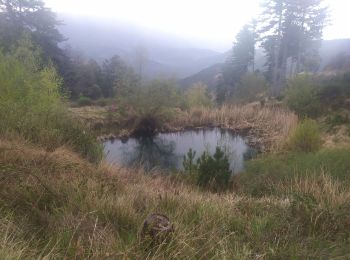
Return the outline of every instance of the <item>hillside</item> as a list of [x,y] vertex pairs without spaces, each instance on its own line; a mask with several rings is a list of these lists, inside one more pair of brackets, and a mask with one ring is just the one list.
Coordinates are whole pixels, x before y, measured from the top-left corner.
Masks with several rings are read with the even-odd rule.
[[208,86],[210,88],[214,88],[216,84],[218,78],[221,73],[222,69],[223,63],[219,63],[213,65],[198,72],[191,76],[178,81],[179,86],[182,88],[188,88],[193,84],[198,83],[196,82],[201,82]]
[[[324,70],[329,71],[344,71],[350,68],[350,39],[341,39],[337,40],[325,40],[322,45],[320,52],[321,62],[319,70],[322,71]],[[191,85],[197,82],[203,82],[212,90],[215,86],[215,80],[221,71],[221,67],[224,63],[218,64],[213,65],[198,72],[190,76],[179,81],[179,85],[184,88],[187,88]],[[263,53],[260,49],[257,52],[257,57],[255,62],[257,70],[264,71],[265,58]],[[227,52],[225,56],[229,55]]]

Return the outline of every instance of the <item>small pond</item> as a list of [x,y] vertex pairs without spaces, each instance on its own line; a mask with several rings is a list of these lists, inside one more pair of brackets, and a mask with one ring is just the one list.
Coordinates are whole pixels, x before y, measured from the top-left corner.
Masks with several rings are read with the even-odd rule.
[[225,150],[229,157],[231,169],[236,173],[240,172],[244,166],[244,160],[250,157],[257,152],[248,146],[244,138],[229,131],[224,130],[217,128],[212,129],[186,131],[174,133],[161,133],[152,138],[148,137],[140,138],[130,138],[126,140],[117,139],[108,141],[104,143],[104,150],[107,160],[111,163],[126,166],[132,166],[143,165],[147,171],[156,167],[168,170],[179,170],[184,169],[182,165],[184,157],[191,147],[196,153],[196,158],[206,151],[213,155],[217,146],[219,146]]

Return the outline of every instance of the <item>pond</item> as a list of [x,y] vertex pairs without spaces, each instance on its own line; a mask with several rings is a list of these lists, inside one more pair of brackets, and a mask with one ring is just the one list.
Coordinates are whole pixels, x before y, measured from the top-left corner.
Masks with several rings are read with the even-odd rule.
[[196,159],[206,151],[213,155],[217,146],[223,148],[229,158],[231,170],[235,173],[241,172],[244,167],[244,160],[250,157],[257,152],[248,146],[244,138],[229,131],[216,128],[212,129],[186,131],[174,133],[163,133],[159,134],[154,137],[132,138],[125,140],[117,139],[108,141],[104,143],[104,151],[108,162],[115,164],[126,166],[134,166],[143,165],[147,171],[156,167],[167,170],[183,170],[182,166],[184,155],[186,155],[190,148],[196,152]]

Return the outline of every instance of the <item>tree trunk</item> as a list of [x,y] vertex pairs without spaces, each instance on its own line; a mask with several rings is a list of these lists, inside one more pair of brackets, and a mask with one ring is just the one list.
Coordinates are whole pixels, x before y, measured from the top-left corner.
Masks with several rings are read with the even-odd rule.
[[274,50],[274,67],[273,72],[272,87],[273,95],[278,95],[279,93],[279,87],[280,89],[279,83],[280,71],[279,73],[280,68],[279,59],[281,49],[282,33],[282,29],[283,9],[283,3],[280,7],[278,15],[279,19],[278,24],[278,35],[275,43]]

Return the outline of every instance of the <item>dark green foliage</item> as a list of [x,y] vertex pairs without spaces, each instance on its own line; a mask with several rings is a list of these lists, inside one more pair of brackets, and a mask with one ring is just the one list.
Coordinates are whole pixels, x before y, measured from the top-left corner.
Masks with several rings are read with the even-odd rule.
[[335,127],[343,125],[349,125],[350,127],[350,117],[348,114],[334,113],[335,114],[331,114],[326,118],[325,123],[327,131],[330,131],[334,129]]
[[335,111],[340,111],[344,108],[348,108],[350,95],[350,73],[345,73],[334,76],[312,76],[308,74],[298,76],[292,79],[288,83],[288,87],[285,93],[285,101],[288,107],[297,113],[300,117],[310,117],[315,118],[330,112],[331,111],[338,113]]
[[198,177],[197,182],[199,186],[205,187],[210,189],[214,191],[221,191],[227,189],[229,184],[230,178],[232,173],[230,170],[230,166],[228,158],[222,150],[218,146],[214,155],[212,156],[205,152],[197,161],[198,167]]
[[189,149],[188,154],[184,156],[183,161],[183,167],[186,173],[193,174],[197,171],[197,166],[195,162],[196,151],[194,151],[191,149]]
[[314,152],[318,151],[321,147],[322,145],[322,141],[320,131],[316,121],[309,119],[305,119],[298,125],[294,133],[292,134],[288,143],[288,148],[293,151],[302,152]]
[[[322,37],[323,29],[327,22],[327,8],[322,6],[322,0],[307,0],[301,1],[279,0],[265,0],[262,5],[263,9],[262,18],[260,22],[261,30],[262,45],[265,51],[267,59],[268,77],[271,80],[273,95],[280,95],[286,82],[287,72],[296,75],[303,71],[308,71],[312,72],[316,70],[320,61],[318,51]],[[288,59],[292,60],[288,65]]]
[[257,39],[256,28],[256,24],[254,21],[252,24],[248,24],[243,27],[236,37],[236,41],[233,46],[231,55],[229,57],[226,61],[223,68],[223,82],[218,85],[218,103],[222,103],[222,100],[225,100],[227,96],[231,97],[236,95],[237,86],[241,79],[249,70],[254,71],[255,46]]
[[335,110],[349,105],[346,100],[350,98],[350,72],[345,73],[341,73],[335,76],[327,78],[320,77],[318,81],[321,87],[319,91],[319,97],[324,107],[325,105],[331,109]]
[[78,100],[77,101],[78,106],[89,106],[93,105],[93,101],[88,97],[81,95],[80,95]]
[[0,44],[3,48],[4,53],[9,52],[20,44],[21,39],[25,37],[31,40],[36,46],[40,46],[42,62],[46,65],[53,63],[59,73],[63,78],[64,87],[66,87],[70,77],[69,73],[70,63],[69,59],[58,45],[66,40],[63,35],[59,32],[58,27],[62,23],[56,19],[56,14],[46,7],[44,1],[40,0],[5,0],[0,2]]
[[126,63],[118,56],[116,55],[111,58],[103,63],[102,68],[102,73],[103,79],[101,84],[104,97],[110,97],[117,96],[118,98],[122,98],[126,96],[131,94],[139,84],[140,79],[138,75],[134,71],[131,67],[127,66]]
[[229,185],[232,173],[230,169],[229,161],[227,155],[222,151],[220,147],[217,147],[214,155],[210,155],[208,152],[204,152],[197,160],[197,162],[194,162],[196,152],[191,149],[188,151],[187,156],[184,157],[183,165],[185,172],[195,176],[197,184],[201,187],[209,189],[215,192],[223,191],[227,189]]
[[56,27],[61,23],[56,19],[56,15],[49,9],[45,7],[45,3],[40,0],[19,1],[13,0],[7,0],[5,1],[0,1],[0,20],[1,24],[0,39],[6,51],[10,51],[13,46],[17,44],[20,39],[26,34],[33,40],[35,44],[39,45],[47,56],[45,57],[58,58],[57,54],[61,54],[61,51],[58,46],[60,42],[64,41],[64,37],[60,33]]
[[320,115],[323,111],[324,107],[320,100],[319,93],[320,88],[317,84],[316,80],[312,76],[308,75],[303,75],[294,78],[288,82],[288,87],[285,93],[285,100],[288,107],[297,113],[300,117],[316,117]]

